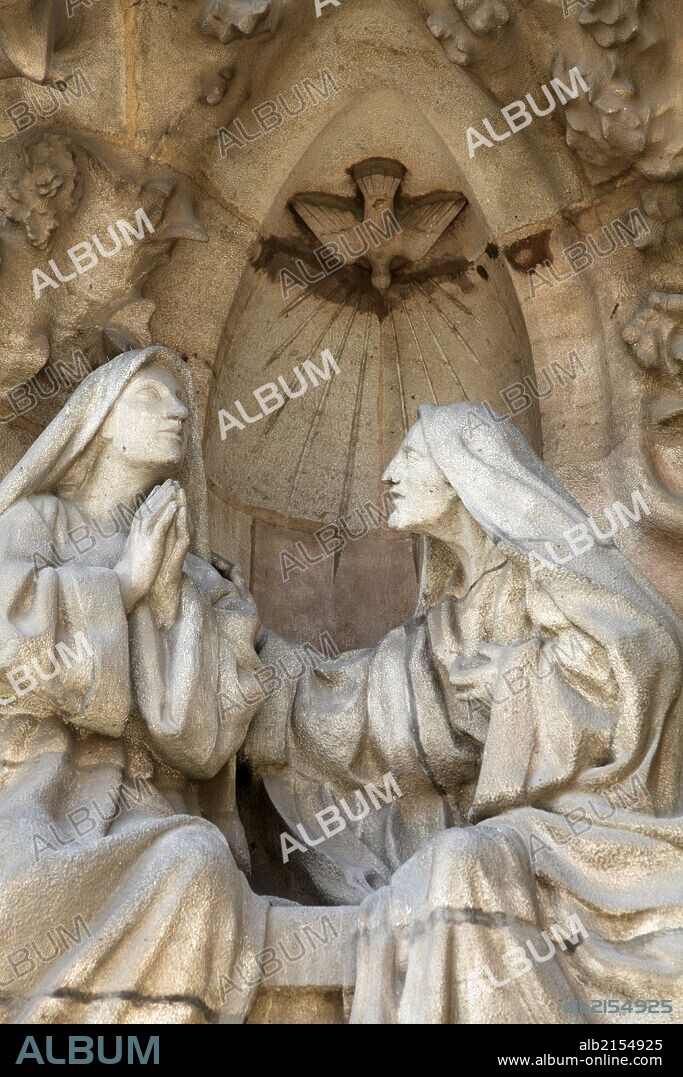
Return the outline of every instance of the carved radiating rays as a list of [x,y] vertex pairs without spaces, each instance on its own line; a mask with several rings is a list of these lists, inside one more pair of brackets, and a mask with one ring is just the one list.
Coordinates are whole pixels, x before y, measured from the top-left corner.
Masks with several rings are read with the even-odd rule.
[[[379,477],[417,415],[417,406],[424,402],[442,404],[465,400],[489,400],[500,408],[499,390],[531,370],[529,348],[506,272],[494,256],[486,256],[483,274],[474,265],[452,276],[419,274],[392,284],[380,303],[374,289],[362,285],[345,269],[284,302],[273,284],[278,272],[271,266],[258,268],[251,289],[217,363],[209,417],[206,457],[209,476],[239,509],[259,512],[283,523],[332,521],[344,517],[369,500],[383,505]],[[224,443],[217,436],[216,410],[240,401],[253,416],[259,414],[252,392],[270,381],[282,390],[285,404],[242,429],[232,430]],[[320,352],[331,350],[340,371],[295,397],[297,374],[307,360],[321,367]],[[535,419],[529,414],[525,432],[535,441]]]

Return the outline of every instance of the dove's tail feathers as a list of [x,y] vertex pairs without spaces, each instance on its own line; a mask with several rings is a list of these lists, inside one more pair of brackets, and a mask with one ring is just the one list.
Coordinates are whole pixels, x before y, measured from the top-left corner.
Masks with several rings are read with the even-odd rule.
[[390,159],[378,158],[371,158],[356,166],[350,171],[364,198],[371,204],[377,200],[381,199],[391,203],[404,175],[405,169],[401,164]]

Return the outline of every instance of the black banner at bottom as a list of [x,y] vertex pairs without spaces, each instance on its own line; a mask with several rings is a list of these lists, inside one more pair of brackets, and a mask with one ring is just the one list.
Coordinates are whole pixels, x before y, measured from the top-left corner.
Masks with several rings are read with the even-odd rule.
[[[542,1067],[568,1067],[585,1070],[613,1067],[634,1067],[661,1070],[671,1063],[680,1066],[681,1048],[681,1026],[671,1024],[630,1024],[554,1025],[457,1025],[457,1050],[468,1052],[467,1059],[500,1070],[527,1070]],[[0,1058],[4,1072],[16,1066],[25,1071],[50,1066],[72,1066],[141,1067],[196,1065],[202,1059],[209,1063],[211,1053],[235,1044],[235,1032],[228,1033],[219,1026],[160,1025],[114,1026],[72,1025],[41,1026],[0,1025]],[[272,1046],[279,1046],[278,1037],[289,1039],[288,1025],[271,1026]],[[247,1037],[252,1026],[246,1026]]]

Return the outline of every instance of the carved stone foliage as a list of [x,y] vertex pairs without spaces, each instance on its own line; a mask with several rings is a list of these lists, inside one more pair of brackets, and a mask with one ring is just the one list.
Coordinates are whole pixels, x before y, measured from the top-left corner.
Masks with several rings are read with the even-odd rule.
[[272,31],[274,27],[275,14],[272,0],[208,0],[198,18],[198,24],[203,34],[214,37],[223,45],[243,37],[252,37],[255,33]]
[[[32,376],[51,362],[67,358],[76,347],[85,352],[92,367],[127,348],[150,343],[149,321],[156,305],[143,297],[142,290],[149,275],[168,259],[177,239],[207,240],[206,232],[193,215],[191,185],[168,170],[158,170],[138,160],[136,181],[130,174],[130,158],[96,142],[43,131],[18,146],[4,186],[0,187],[0,245],[3,286],[0,298],[0,386],[6,390]],[[154,231],[141,226],[142,238],[124,242],[120,221],[135,223],[138,210],[143,210]],[[109,253],[96,255],[95,236]],[[53,284],[41,287],[49,277]]]
[[680,533],[683,529],[683,343],[683,293],[671,291],[653,291],[623,329],[623,335],[642,373],[640,389],[639,411],[629,450],[625,452],[624,468],[630,482],[642,489],[652,510],[652,520],[662,529]]
[[640,16],[641,0],[586,0],[586,6],[576,13],[577,21],[586,28],[600,46],[608,48],[623,44],[633,38],[638,31],[640,24]]
[[[488,46],[494,43],[504,50],[527,48],[536,63],[540,52],[554,77],[565,78],[570,68],[577,67],[590,85],[590,93],[570,102],[564,112],[568,145],[589,169],[590,178],[600,182],[634,166],[649,178],[670,179],[681,173],[681,106],[675,83],[677,24],[676,5],[644,5],[641,0],[574,0],[566,10],[563,3],[525,4],[516,11],[516,38],[502,38],[501,33],[511,22],[511,11],[505,0],[417,0],[430,32],[440,41],[450,61],[473,66],[503,104],[502,88],[494,72],[500,72],[500,61]],[[534,33],[536,20],[540,21],[555,46],[549,51],[544,40],[537,40]],[[512,82],[519,97],[525,97],[518,78]],[[509,53],[510,67],[515,58]]]
[[639,364],[644,368],[670,376],[683,384],[683,294],[663,292],[651,292],[645,305],[624,328],[623,337],[632,348]]
[[590,86],[589,94],[569,103],[565,112],[568,144],[594,171],[595,180],[606,179],[632,167],[652,179],[672,179],[683,170],[680,97],[670,79],[676,67],[675,44],[678,33],[674,11],[665,7],[645,9],[638,0],[596,0],[577,14],[577,21],[593,40],[572,47],[554,60],[554,75],[562,77],[571,66],[578,66]]
[[59,218],[69,216],[77,206],[82,196],[82,173],[77,162],[74,147],[65,136],[50,134],[38,134],[22,145],[15,166],[10,173],[4,190],[0,190],[0,211],[7,219],[23,225],[29,244],[41,250],[45,250],[59,224]]
[[[588,97],[571,103],[566,108],[567,132],[567,143],[582,159],[603,170],[619,170],[625,168],[643,154],[646,147],[650,110],[640,98],[635,83],[628,78],[620,78],[614,74],[614,61],[608,57],[599,71],[594,67],[589,76],[590,91]],[[568,69],[574,65],[559,57],[553,68],[553,76],[564,80],[568,78]]]
[[436,39],[440,41],[449,60],[460,65],[469,65],[475,57],[482,38],[493,35],[509,22],[510,14],[507,0],[418,0],[420,8],[426,20],[427,27]]

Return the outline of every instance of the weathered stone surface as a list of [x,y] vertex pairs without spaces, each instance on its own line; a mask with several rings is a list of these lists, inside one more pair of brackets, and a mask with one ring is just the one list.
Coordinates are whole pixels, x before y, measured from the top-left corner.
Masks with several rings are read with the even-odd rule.
[[[450,560],[433,561],[427,595],[420,527],[395,528],[380,480],[426,405],[484,402],[510,419],[588,518],[607,529],[614,504],[647,506],[613,535],[614,544],[657,588],[664,599],[608,594],[607,604],[632,601],[641,655],[631,668],[624,606],[614,640],[603,640],[580,668],[611,717],[613,737],[593,759],[583,738],[562,804],[542,802],[550,814],[572,810],[576,775],[613,766],[624,742],[612,694],[613,647],[654,709],[661,705],[653,647],[668,655],[668,606],[683,614],[683,370],[681,9],[676,0],[301,0],[38,0],[7,0],[0,8],[0,476],[13,485],[41,432],[83,417],[75,393],[89,370],[106,380],[109,365],[154,344],[195,396],[192,501],[203,501],[200,447],[209,507],[191,513],[192,542],[225,605],[203,614],[226,624],[235,675],[251,662],[248,698],[221,696],[217,720],[253,721],[231,747],[223,780],[196,782],[188,759],[151,763],[143,727],[160,692],[127,714],[125,737],[102,735],[103,752],[130,752],[125,779],[151,771],[155,806],[172,821],[158,877],[186,858],[201,890],[199,918],[224,925],[224,943],[204,999],[200,956],[187,974],[206,1006],[200,1020],[335,1023],[369,1019],[402,994],[384,959],[420,970],[420,947],[401,948],[401,894],[427,915],[471,898],[482,869],[493,880],[507,856],[510,914],[525,921],[530,881],[508,847],[488,845],[486,819],[471,823],[472,796],[483,787],[481,760],[452,760],[453,740],[441,741],[444,703],[421,704],[436,683],[458,715],[464,671],[438,662],[452,626],[432,611],[428,640],[412,636]],[[380,1013],[383,1020],[508,1021],[516,1005],[461,975],[450,996],[434,961],[430,1012],[407,991],[404,1007]],[[500,599],[491,593],[460,611],[458,654],[562,633],[550,612],[520,598],[502,628],[487,621]],[[281,839],[391,771],[405,796],[283,863]],[[339,917],[339,937],[265,977],[256,958],[325,914]],[[184,809],[212,820],[224,836],[194,859],[176,820]],[[632,812],[673,814],[672,769],[662,762]],[[175,623],[178,578],[157,588],[148,642]],[[556,721],[564,739],[552,758],[568,761],[586,700],[574,698]],[[205,680],[189,667],[194,637],[208,648],[215,625],[183,636],[184,685],[194,685],[213,716]],[[477,970],[482,923],[451,924],[463,962]],[[79,776],[75,731],[55,705],[46,720]],[[237,951],[262,985],[225,993]],[[659,760],[676,757],[634,704],[639,730]],[[524,698],[511,719],[519,733],[506,758],[521,750],[535,702]],[[666,883],[653,870],[651,932],[661,931]],[[639,881],[615,845],[609,863],[628,889]],[[464,740],[500,751],[471,712]],[[179,948],[204,944],[178,914]],[[41,1022],[63,1019],[55,999],[36,1004]],[[84,915],[63,869],[65,910]],[[433,871],[434,888],[420,905],[416,879]],[[177,1020],[177,1011],[148,1002],[150,1019]],[[36,897],[35,921],[51,931],[50,909]],[[4,679],[21,635],[7,631]],[[445,604],[462,601],[459,577],[440,596]],[[71,499],[44,476],[38,495]],[[14,568],[4,565],[0,593],[11,595]],[[178,993],[170,958],[164,974],[169,995]],[[113,655],[123,627],[104,628]],[[118,677],[107,672],[104,687],[116,701]],[[420,486],[422,503],[431,504],[435,483]],[[232,891],[216,912],[214,887]],[[661,684],[679,669],[672,651]],[[531,971],[510,992],[541,981]],[[23,531],[29,562],[38,540]],[[122,1005],[111,1019],[139,1020]],[[524,811],[533,800],[527,786],[518,794]],[[551,972],[542,989],[559,999]],[[187,825],[201,845],[204,823]],[[63,814],[82,805],[58,799]],[[488,819],[506,816],[502,799]],[[514,508],[528,505],[518,486]]]

